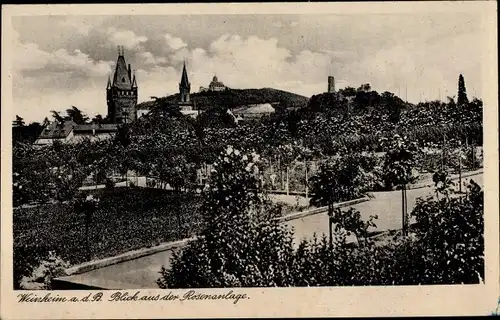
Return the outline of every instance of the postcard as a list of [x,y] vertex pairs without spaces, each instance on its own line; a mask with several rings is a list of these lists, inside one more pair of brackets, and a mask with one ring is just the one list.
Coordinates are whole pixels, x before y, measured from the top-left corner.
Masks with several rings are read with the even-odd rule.
[[498,86],[496,1],[426,2],[279,3],[10,5],[2,7],[2,190],[1,317],[7,319],[293,317],[344,316],[477,315],[499,314]]

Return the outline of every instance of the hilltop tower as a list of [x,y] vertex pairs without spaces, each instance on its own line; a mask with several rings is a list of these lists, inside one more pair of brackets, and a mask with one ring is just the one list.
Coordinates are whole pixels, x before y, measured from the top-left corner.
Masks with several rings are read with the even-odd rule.
[[108,77],[107,90],[107,96],[108,116],[111,122],[117,124],[134,122],[137,117],[137,101],[138,97],[137,92],[138,87],[137,86],[135,75],[132,74],[131,65],[128,63],[128,68],[125,60],[123,47],[118,47],[118,57],[114,74],[113,81]]
[[334,93],[335,91],[335,78],[332,76],[328,76],[328,93]]
[[190,85],[187,74],[185,60],[184,62],[182,74],[181,81],[179,84],[180,100],[181,103],[189,103],[190,101]]

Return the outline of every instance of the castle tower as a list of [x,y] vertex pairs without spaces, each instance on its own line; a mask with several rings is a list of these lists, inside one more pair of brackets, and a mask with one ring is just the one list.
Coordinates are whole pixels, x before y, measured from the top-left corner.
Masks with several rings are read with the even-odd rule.
[[185,103],[190,102],[190,85],[186,69],[185,61],[184,60],[183,70],[182,74],[181,81],[179,84],[180,100],[181,103]]
[[135,75],[132,75],[131,65],[127,65],[125,60],[123,47],[118,47],[118,57],[115,70],[113,77],[113,82],[108,76],[107,93],[108,116],[111,122],[117,124],[135,122],[137,115],[137,91],[138,87],[136,82]]
[[332,76],[328,76],[328,93],[334,93],[335,91],[335,78]]

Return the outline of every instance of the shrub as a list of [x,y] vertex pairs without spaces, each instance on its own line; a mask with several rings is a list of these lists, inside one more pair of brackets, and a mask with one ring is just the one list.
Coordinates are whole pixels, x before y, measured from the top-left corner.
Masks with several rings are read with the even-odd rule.
[[477,169],[482,167],[483,165],[483,152],[482,148],[480,153],[473,149],[476,149],[472,147],[465,150],[465,154],[464,165],[467,167],[471,169]]
[[446,196],[438,200],[432,198],[420,199],[412,213],[417,221],[409,235],[402,237],[400,231],[394,235],[387,234],[382,240],[363,241],[357,244],[347,244],[346,237],[349,231],[366,240],[368,234],[367,229],[374,224],[371,220],[361,221],[359,214],[353,209],[342,212],[336,210],[336,228],[334,245],[330,246],[325,236],[319,239],[315,236],[311,241],[303,241],[293,250],[291,232],[282,226],[268,221],[257,224],[223,223],[224,227],[205,234],[210,236],[196,241],[173,257],[171,270],[162,268],[162,276],[158,281],[160,288],[222,287],[245,286],[339,286],[362,285],[478,284],[484,280],[483,193],[478,185],[472,182],[466,195],[461,198]]
[[105,181],[105,188],[108,189],[113,189],[115,186],[115,184],[113,180],[109,178],[108,177]]
[[313,195],[311,199],[311,204],[317,206],[323,206],[332,204],[338,202],[351,200],[361,197],[364,192],[369,190],[373,190],[375,186],[380,184],[378,176],[373,172],[376,172],[377,160],[375,157],[358,154],[350,154],[340,157],[334,157],[327,161],[321,163],[319,169],[314,176],[312,176],[309,182],[311,186],[311,192]]
[[30,266],[31,270],[27,275],[22,276],[18,283],[19,289],[32,290],[50,290],[51,288],[52,281],[54,278],[62,276],[66,274],[65,270],[69,267],[69,263],[63,260],[52,251],[50,251],[46,257],[40,261],[40,262],[36,267]]
[[169,270],[162,268],[161,275],[157,282],[160,288],[169,288],[259,286],[286,286],[292,284],[289,271],[293,250],[291,233],[283,226],[279,224],[268,214],[264,216],[262,211],[264,202],[261,196],[258,165],[259,157],[255,154],[245,154],[229,146],[214,166],[213,180],[204,194],[204,203],[203,207],[205,226],[200,238],[191,243],[179,253],[175,253]]
[[456,283],[478,283],[484,279],[484,198],[483,191],[472,179],[465,197],[455,197],[445,196],[438,200],[431,199],[419,200],[412,214],[416,219],[415,232],[418,239],[415,243],[421,268],[418,277],[420,283],[441,283],[445,284]]
[[43,246],[30,246],[14,242],[13,253],[13,281],[14,289],[16,290],[20,289],[20,283],[22,278],[26,277],[31,275],[35,267],[41,263],[42,258],[48,254],[47,248]]
[[[413,233],[405,237],[387,235],[385,241],[369,241],[360,246],[349,246],[343,233],[350,229],[349,226],[364,225],[371,223],[359,221],[355,224],[342,222],[347,227],[336,229],[336,240],[333,248],[329,248],[325,236],[319,242],[315,237],[311,242],[303,241],[294,253],[294,262],[292,266],[294,284],[298,286],[377,285],[414,285],[437,284],[480,284],[484,278],[484,255],[483,190],[472,181],[468,188],[468,193],[463,197],[443,197],[439,200],[431,198],[419,200],[412,214],[418,222],[413,227]],[[343,214],[355,219],[348,211]]]
[[[373,221],[379,217],[377,216],[370,216],[370,219],[366,222],[361,219],[361,215],[359,211],[351,207],[346,210],[342,210],[339,208],[335,208],[333,211],[332,220],[331,222],[335,224],[335,231],[338,232],[345,230],[349,236],[352,232],[356,237],[357,241],[359,245],[363,244],[364,245],[368,244],[368,229],[371,227],[377,227]],[[363,239],[363,242],[360,240]]]

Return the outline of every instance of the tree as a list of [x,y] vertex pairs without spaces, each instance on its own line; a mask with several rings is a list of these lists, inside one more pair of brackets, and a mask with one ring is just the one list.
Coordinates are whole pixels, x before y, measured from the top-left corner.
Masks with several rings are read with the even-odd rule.
[[106,123],[105,119],[103,118],[101,114],[98,114],[92,118],[92,123],[98,124],[102,124]]
[[84,215],[85,221],[85,239],[87,250],[87,259],[90,261],[92,258],[89,237],[89,233],[90,227],[92,223],[92,219],[93,215],[97,209],[100,201],[98,198],[94,198],[91,194],[85,198],[77,198],[74,204],[74,210],[77,215]]
[[13,121],[12,126],[12,134],[13,142],[19,142],[24,140],[25,123],[23,119],[20,116],[16,115],[16,120]]
[[338,234],[338,232],[345,231],[349,236],[352,232],[356,237],[358,245],[367,246],[370,242],[369,236],[368,229],[372,227],[377,227],[373,221],[379,217],[371,215],[368,221],[363,221],[361,218],[361,213],[356,209],[352,207],[346,210],[342,210],[339,208],[335,208],[333,214],[332,214],[330,223],[335,223],[335,230]]
[[406,234],[408,225],[407,200],[406,185],[414,180],[413,171],[414,165],[415,167],[417,146],[415,143],[407,141],[406,137],[402,137],[396,134],[395,136],[382,142],[386,150],[384,162],[384,169],[386,185],[398,185],[401,187],[402,197],[402,211],[403,233]]
[[356,94],[356,89],[352,87],[347,87],[343,89],[340,89],[339,92],[340,93],[346,97],[354,97]]
[[74,106],[70,107],[72,108],[66,110],[67,116],[67,118],[77,124],[84,124],[88,122],[89,121],[89,117],[84,114],[81,110]]
[[458,92],[457,105],[459,106],[463,106],[467,104],[468,103],[468,99],[467,97],[465,83],[464,78],[462,74],[459,75],[458,86]]
[[371,85],[368,83],[364,84],[362,84],[357,90],[358,92],[363,91],[363,92],[367,92],[371,91]]
[[[164,155],[159,157],[157,166],[155,166],[158,170],[157,176],[159,180],[169,185],[174,191],[176,195],[176,202],[180,199],[182,191],[187,192],[191,192],[196,182],[196,164],[186,161],[188,160],[184,154],[177,154],[175,155]],[[178,226],[179,238],[182,238],[183,233],[182,220],[180,213],[180,210],[176,210]]]
[[129,145],[131,144],[130,129],[129,125],[125,124],[118,127],[118,131],[115,137],[115,141],[120,148],[122,156],[120,160],[120,164],[121,164],[120,168],[121,172],[125,174],[126,182],[126,186],[128,186],[128,181],[129,159],[126,152]]
[[363,156],[356,154],[348,154],[348,155],[333,157],[326,161],[320,163],[318,172],[310,178],[311,192],[313,195],[311,198],[311,204],[317,206],[330,206],[330,214],[333,214],[333,204],[338,202],[352,200],[361,196],[363,192],[370,189],[372,179],[366,170],[366,166],[363,162]]
[[283,183],[283,177],[281,169],[281,165],[285,167],[285,189],[288,196],[289,192],[289,173],[291,164],[300,156],[300,147],[295,140],[293,143],[289,143],[282,145],[278,147],[278,154],[280,161],[280,173],[282,177],[282,185]]
[[64,124],[65,120],[66,120],[65,117],[62,117],[59,112],[52,110],[51,113],[52,113],[52,117],[56,120],[56,122],[60,125]]
[[23,118],[17,115],[16,114],[16,119],[13,123],[14,126],[17,127],[24,127],[25,125],[25,123]]
[[39,263],[27,267],[31,269],[31,273],[27,274],[21,278],[17,284],[15,284],[15,289],[30,290],[52,290],[52,280],[55,278],[67,275],[66,269],[70,267],[69,263],[58,256],[53,251],[49,251],[46,255],[41,255],[36,257]]
[[305,180],[304,178],[305,190],[305,195],[306,199],[308,199],[309,193],[309,185],[308,180],[309,182],[308,172],[310,163],[314,158],[314,152],[310,148],[306,147],[301,144],[298,151],[298,159],[302,160],[304,162]]
[[200,128],[215,128],[219,129],[228,128],[236,127],[235,118],[229,113],[229,109],[225,109],[220,107],[212,107],[200,114],[197,118],[197,123]]

